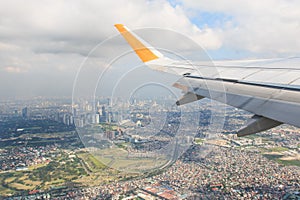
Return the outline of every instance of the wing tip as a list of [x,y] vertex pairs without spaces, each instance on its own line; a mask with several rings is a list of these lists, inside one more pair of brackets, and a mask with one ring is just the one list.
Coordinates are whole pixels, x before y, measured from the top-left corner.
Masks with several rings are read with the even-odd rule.
[[123,24],[117,23],[119,24],[114,24],[114,25],[120,33],[121,32],[127,31],[124,26]]
[[149,45],[144,41],[136,35],[130,31],[127,27],[122,24],[114,24],[114,25],[116,28],[129,44],[136,53],[144,63],[149,61],[157,59],[163,55],[159,53],[159,52]]

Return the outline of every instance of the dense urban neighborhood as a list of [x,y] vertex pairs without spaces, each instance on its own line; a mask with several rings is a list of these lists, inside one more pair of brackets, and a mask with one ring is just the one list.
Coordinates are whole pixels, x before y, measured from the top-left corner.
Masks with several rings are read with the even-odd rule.
[[[106,98],[100,100],[93,106],[91,102],[86,101],[81,105],[70,105],[61,100],[40,100],[43,104],[35,102],[21,108],[17,103],[13,103],[1,109],[0,117],[1,129],[0,180],[1,184],[0,189],[2,198],[9,199],[214,199],[299,199],[300,185],[300,145],[299,130],[294,127],[284,125],[263,133],[242,138],[238,138],[233,132],[244,124],[249,114],[228,108],[223,131],[216,133],[210,133],[210,124],[211,112],[207,109],[208,103],[204,103],[200,111],[187,111],[188,115],[193,117],[200,112],[198,129],[179,128],[179,123],[186,124],[180,117],[185,114],[174,110],[161,110],[161,114],[166,112],[166,122],[161,125],[162,129],[151,135],[151,129],[145,129],[150,122],[149,108],[160,103],[152,100],[136,100],[134,105],[123,103],[123,115],[113,109]],[[129,169],[137,155],[145,159],[134,164],[145,164],[149,167],[139,171],[140,167]],[[181,132],[186,133],[187,138],[182,136]],[[138,134],[140,130],[144,130],[143,134]],[[99,134],[93,136],[94,131]],[[121,152],[127,152],[124,156]],[[155,117],[161,118],[159,114]],[[177,142],[173,142],[175,137]]]

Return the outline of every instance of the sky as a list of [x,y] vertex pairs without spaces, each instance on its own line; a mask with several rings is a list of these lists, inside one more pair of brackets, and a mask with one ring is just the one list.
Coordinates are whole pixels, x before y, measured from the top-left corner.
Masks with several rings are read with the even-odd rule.
[[[73,0],[63,0],[59,1],[47,0],[30,0],[24,1],[18,0],[0,1],[0,98],[16,98],[40,96],[72,96],[74,81],[78,75],[78,70],[83,66],[83,62],[96,46],[104,42],[106,45],[101,52],[93,55],[94,65],[88,72],[92,73],[95,68],[104,70],[106,56],[110,57],[121,48],[128,48],[121,41],[113,25],[117,23],[122,23],[134,30],[149,28],[167,29],[183,35],[197,43],[213,60],[228,59],[291,57],[300,55],[300,0],[255,0],[251,1],[239,0],[148,0],[128,1],[123,0],[111,1],[89,0],[85,1]],[[148,38],[154,43],[167,41],[164,34],[148,34]],[[176,48],[181,42],[169,39],[169,46]],[[81,81],[90,81],[87,73]],[[129,59],[136,59],[135,66],[141,64],[139,60],[133,57]],[[113,41],[108,38],[115,38]]]

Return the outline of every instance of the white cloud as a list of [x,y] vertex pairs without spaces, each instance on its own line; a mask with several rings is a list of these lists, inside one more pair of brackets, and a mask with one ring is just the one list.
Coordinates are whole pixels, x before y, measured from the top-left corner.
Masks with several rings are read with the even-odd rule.
[[[9,78],[15,72],[22,72],[22,84],[13,87],[24,87],[31,88],[47,74],[47,77],[55,77],[56,83],[73,82],[72,77],[61,73],[75,74],[76,71],[85,55],[96,45],[110,36],[118,34],[112,24],[119,23],[123,23],[132,29],[148,27],[158,27],[172,29],[187,34],[192,38],[200,42],[205,48],[217,48],[221,45],[220,40],[216,34],[210,29],[201,30],[192,24],[180,6],[172,7],[166,0],[150,1],[145,0],[137,1],[129,1],[125,0],[113,1],[102,1],[94,0],[86,1],[72,0],[56,1],[48,0],[42,1],[30,0],[26,1],[10,0],[10,1],[0,1],[0,67],[1,73],[0,84],[5,86],[7,92],[14,83],[7,84],[3,83],[9,79],[6,76],[5,72],[10,73]],[[64,86],[57,87],[57,84],[54,89],[67,90],[72,90],[69,86],[64,88]],[[5,96],[4,90],[0,88],[0,93]],[[57,77],[65,79],[57,81]],[[50,80],[44,79],[45,82]],[[47,90],[43,87],[43,91]],[[117,46],[112,46],[112,49]]]
[[[286,55],[300,55],[300,41],[298,37],[300,33],[300,2],[295,0],[274,0],[252,1],[230,0],[223,1],[217,0],[181,0],[177,6],[171,6],[167,0],[150,1],[146,0],[132,1],[123,0],[113,1],[105,1],[91,0],[87,1],[71,0],[56,1],[48,0],[41,1],[31,0],[23,1],[11,0],[0,2],[0,86],[0,95],[5,95],[9,88],[16,88],[11,91],[19,91],[23,88],[36,88],[34,93],[39,93],[39,89],[34,85],[39,84],[43,91],[54,91],[58,90],[65,91],[70,91],[74,76],[82,60],[96,44],[117,33],[112,24],[119,23],[126,24],[129,28],[134,29],[149,27],[165,28],[182,33],[195,40],[206,49],[216,50],[222,47],[229,49],[254,52],[263,55],[267,54],[279,56]],[[190,22],[190,17],[201,16],[201,12],[218,13],[230,16],[221,26],[212,26],[208,23],[200,28]],[[107,49],[106,53],[113,55],[114,51],[121,44],[113,43]],[[150,35],[156,44],[165,39],[162,35]],[[169,45],[179,46],[181,42],[176,40]],[[8,84],[10,79],[23,81],[18,84],[12,81]],[[48,82],[55,79],[54,84]]]
[[[44,48],[45,50],[48,43],[50,47],[56,44],[60,48],[70,45],[86,44],[98,42],[116,33],[113,24],[118,23],[123,23],[132,28],[157,27],[174,29],[187,33],[191,36],[204,37],[211,37],[207,42],[201,41],[205,47],[215,46],[217,38],[208,31],[201,32],[199,29],[194,27],[180,7],[172,7],[168,2],[163,0],[155,1],[127,1],[123,0],[115,1],[99,1],[95,0],[83,2],[78,0],[72,1],[38,1],[30,0],[22,3],[12,0],[13,1],[1,2],[0,11],[0,15],[1,19],[0,24],[1,29],[0,36],[12,42],[11,39],[15,42],[28,40],[27,44],[39,49]],[[45,47],[38,47],[40,45]]]
[[257,0],[252,1],[230,0],[223,1],[215,0],[182,0],[183,7],[187,10],[192,10],[195,12],[202,12],[219,13],[231,16],[227,22],[223,26],[220,32],[222,38],[223,46],[230,48],[255,52],[265,54],[270,53],[270,55],[299,55],[300,51],[300,41],[298,38],[300,34],[300,1],[294,0],[265,0],[261,1]]
[[19,67],[7,66],[8,67],[4,67],[4,71],[11,73],[19,73],[23,72],[23,69]]

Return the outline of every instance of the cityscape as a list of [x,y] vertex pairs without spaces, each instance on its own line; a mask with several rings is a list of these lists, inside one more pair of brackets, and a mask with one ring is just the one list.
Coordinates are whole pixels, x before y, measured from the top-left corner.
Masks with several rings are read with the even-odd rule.
[[[67,98],[55,99],[38,98],[30,100],[2,102],[0,115],[1,123],[0,196],[5,199],[298,199],[300,190],[300,146],[299,129],[286,125],[281,126],[259,134],[238,138],[234,131],[241,128],[250,114],[227,106],[223,132],[213,133],[210,127],[212,113],[211,109],[214,102],[208,101],[192,105],[182,113],[178,109],[168,106],[172,99],[167,97],[160,99],[135,99],[131,102],[118,103],[114,107],[111,99],[107,97],[100,97],[96,100],[80,100],[76,103]],[[197,125],[188,123],[180,117],[185,115],[197,120]],[[164,117],[166,121],[153,127],[148,125],[153,121],[159,121]],[[179,128],[179,123],[186,124],[185,128]],[[156,116],[151,113],[161,113]]]
[[300,200],[300,0],[288,0],[240,1],[234,0],[118,0],[111,1],[95,0],[45,0],[41,1],[33,0],[1,0],[0,5],[0,200]]

